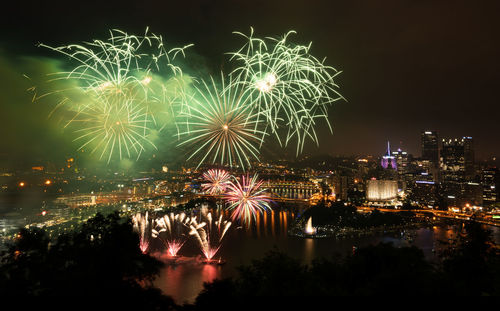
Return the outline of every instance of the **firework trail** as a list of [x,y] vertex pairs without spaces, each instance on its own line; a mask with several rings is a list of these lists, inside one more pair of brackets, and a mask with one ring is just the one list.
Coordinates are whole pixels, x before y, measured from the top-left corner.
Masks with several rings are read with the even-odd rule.
[[203,178],[208,182],[202,184],[202,190],[206,193],[212,195],[219,195],[225,192],[226,189],[230,180],[231,176],[227,171],[219,169],[211,169],[204,173],[203,174]]
[[[190,219],[183,213],[177,214],[171,213],[155,220],[156,228],[152,230],[152,235],[154,238],[158,238],[163,241],[163,242],[167,248],[167,251],[170,256],[175,257],[184,244],[186,242],[187,238],[184,234],[185,229],[188,225]],[[161,235],[164,231],[166,235],[166,238],[161,238]]]
[[141,251],[145,254],[149,247],[152,231],[152,220],[148,216],[148,212],[144,213],[146,214],[138,213],[132,217],[133,227],[134,231],[138,233],[140,238],[140,242],[139,246]]
[[309,54],[311,45],[292,45],[287,41],[289,36],[296,32],[290,31],[281,38],[270,38],[260,39],[253,36],[253,28],[248,36],[239,32],[234,33],[243,36],[246,42],[238,51],[230,53],[232,61],[236,61],[240,65],[230,74],[244,89],[244,96],[251,98],[247,101],[253,104],[253,108],[258,116],[264,119],[268,127],[263,132],[273,134],[278,140],[280,144],[286,145],[295,137],[297,141],[297,154],[302,152],[305,140],[309,138],[318,145],[318,139],[314,128],[318,120],[325,120],[331,130],[328,118],[327,108],[330,104],[343,98],[338,92],[334,79],[340,72]]
[[149,33],[147,28],[143,36],[133,36],[119,30],[111,30],[109,39],[104,41],[100,40],[58,47],[53,47],[43,44],[39,45],[68,57],[73,67],[69,70],[51,74],[52,78],[49,82],[58,82],[66,87],[35,97],[36,101],[50,95],[61,98],[53,112],[64,108],[65,127],[75,125],[78,136],[74,139],[81,144],[79,149],[88,148],[94,153],[100,150],[100,158],[107,157],[108,163],[115,154],[122,158],[138,157],[149,148],[156,148],[151,137],[165,125],[157,123],[157,116],[172,109],[170,100],[177,100],[176,95],[171,95],[171,88],[167,88],[159,76],[168,73],[174,81],[181,81],[182,70],[170,62],[180,53],[184,56],[184,50],[188,46],[166,50],[162,37]]
[[190,146],[193,150],[187,160],[201,158],[197,168],[206,160],[212,163],[218,162],[222,165],[240,166],[244,169],[251,166],[250,158],[258,159],[258,145],[262,144],[262,138],[267,134],[259,130],[261,121],[254,118],[246,97],[242,95],[236,84],[231,81],[226,85],[222,76],[222,84],[219,88],[211,77],[211,85],[202,80],[201,86],[195,85],[195,94],[187,97],[177,122],[178,130],[178,137],[181,141],[177,146]]
[[258,179],[258,175],[254,175],[251,179],[248,175],[241,177],[241,182],[234,177],[234,181],[230,182],[228,186],[228,190],[225,194],[226,199],[230,205],[229,205],[228,209],[233,211],[231,216],[233,221],[238,220],[245,223],[249,226],[253,217],[255,219],[257,213],[261,213],[267,210],[271,210],[269,203],[271,202],[268,196],[263,194],[265,190],[261,188],[263,181]]
[[245,41],[242,47],[229,55],[236,68],[226,77],[221,72],[221,80],[217,84],[212,76],[209,80],[197,80],[182,74],[182,70],[173,61],[180,55],[185,57],[185,50],[192,45],[167,50],[162,37],[151,33],[147,28],[143,35],[135,36],[119,30],[110,30],[110,37],[106,40],[99,40],[57,47],[38,45],[56,52],[68,59],[65,70],[51,74],[50,82],[55,83],[55,88],[38,96],[38,88],[30,88],[35,92],[34,101],[50,96],[57,98],[57,104],[52,113],[60,110],[66,127],[73,128],[80,151],[89,151],[109,163],[113,157],[138,159],[145,152],[156,149],[155,141],[160,131],[171,124],[177,127],[178,146],[189,149],[187,160],[197,161],[199,166],[205,162],[244,168],[251,167],[251,160],[259,160],[259,150],[267,136],[273,135],[283,147],[296,140],[297,156],[303,149],[305,141],[310,140],[319,143],[315,128],[319,120],[324,120],[331,129],[328,119],[328,107],[334,102],[343,99],[334,80],[340,72],[310,54],[311,45],[291,45],[289,37],[296,32],[290,31],[280,38],[267,37],[263,39],[255,37],[252,27],[249,35],[237,32]]
[[200,213],[200,219],[192,218],[189,225],[190,230],[189,234],[194,236],[197,240],[200,246],[200,248],[207,261],[210,261],[216,254],[220,248],[223,239],[227,231],[231,227],[231,222],[223,219],[223,213],[220,213],[219,218],[215,221],[213,221],[211,213],[203,214],[205,213]]

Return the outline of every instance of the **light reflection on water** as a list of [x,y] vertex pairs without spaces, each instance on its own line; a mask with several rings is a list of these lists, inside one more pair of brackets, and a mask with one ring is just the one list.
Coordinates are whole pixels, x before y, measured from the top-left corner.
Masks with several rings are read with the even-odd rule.
[[171,265],[167,265],[160,273],[156,281],[156,285],[165,293],[173,297],[177,303],[182,303],[185,301],[192,300],[202,288],[203,282],[209,282],[220,276],[222,267],[213,265],[206,265],[198,263],[186,263],[188,264]]
[[[235,223],[225,237],[221,248],[215,257],[216,259],[223,258],[227,262],[222,266],[200,264],[200,251],[196,244],[189,240],[180,252],[182,255],[193,259],[185,263],[174,266],[165,265],[154,284],[168,295],[174,298],[177,303],[192,302],[203,288],[203,283],[212,281],[217,278],[236,277],[238,266],[251,264],[252,260],[262,258],[271,250],[283,251],[292,257],[300,260],[305,264],[309,264],[317,257],[330,257],[337,252],[343,255],[352,253],[353,246],[360,247],[376,244],[380,242],[391,242],[397,247],[409,246],[414,245],[422,249],[427,260],[437,261],[439,251],[442,246],[438,241],[447,241],[456,237],[456,230],[451,226],[422,228],[410,231],[413,240],[403,239],[399,233],[364,237],[339,239],[331,238],[314,239],[293,237],[287,235],[288,225],[294,221],[295,214],[291,212],[279,211],[274,211],[259,216],[250,228]],[[493,235],[496,242],[500,242],[500,229],[493,227]]]

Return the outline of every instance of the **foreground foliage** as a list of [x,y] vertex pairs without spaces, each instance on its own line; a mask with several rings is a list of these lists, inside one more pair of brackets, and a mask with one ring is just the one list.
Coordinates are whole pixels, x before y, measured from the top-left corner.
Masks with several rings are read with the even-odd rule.
[[78,296],[110,298],[126,297],[144,302],[144,307],[161,302],[168,305],[173,303],[171,299],[162,295],[151,283],[162,265],[159,261],[141,253],[138,247],[139,237],[133,232],[131,223],[120,218],[119,214],[115,213],[107,216],[99,214],[90,219],[77,230],[62,235],[53,242],[43,229],[22,229],[17,238],[2,255],[0,270],[0,287],[4,296]]
[[467,296],[500,295],[500,251],[492,241],[491,233],[475,222],[464,225],[458,237],[442,254],[441,264],[432,264],[425,260],[422,250],[415,247],[396,248],[391,244],[383,243],[358,249],[352,255],[318,259],[308,266],[278,250],[271,251],[265,257],[240,268],[237,277],[205,283],[204,288],[192,305],[176,305],[172,299],[153,287],[152,283],[162,264],[139,250],[139,237],[132,229],[131,222],[122,220],[116,213],[105,217],[99,214],[85,223],[79,230],[62,235],[55,241],[51,241],[42,229],[21,230],[19,237],[2,255],[0,269],[0,287],[4,296],[76,296],[105,298],[109,301],[128,301],[140,304],[142,309],[203,309],[228,304],[245,297],[284,296],[371,296],[383,294],[410,296],[451,295]]

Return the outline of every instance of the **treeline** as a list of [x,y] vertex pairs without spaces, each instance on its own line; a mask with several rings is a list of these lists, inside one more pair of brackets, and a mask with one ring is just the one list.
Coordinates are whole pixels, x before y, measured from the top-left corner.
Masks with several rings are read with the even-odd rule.
[[142,253],[139,249],[139,237],[133,230],[131,220],[122,218],[116,212],[105,216],[98,214],[87,221],[76,230],[61,235],[55,240],[51,240],[45,230],[36,228],[21,229],[17,237],[1,255],[0,268],[0,287],[2,296],[11,298],[20,296],[29,297],[87,297],[81,303],[93,298],[97,301],[103,299],[117,303],[131,299],[146,309],[153,309],[159,304],[170,306],[175,305],[170,297],[162,295],[161,291],[152,286],[152,282],[162,268],[162,263],[151,257]]

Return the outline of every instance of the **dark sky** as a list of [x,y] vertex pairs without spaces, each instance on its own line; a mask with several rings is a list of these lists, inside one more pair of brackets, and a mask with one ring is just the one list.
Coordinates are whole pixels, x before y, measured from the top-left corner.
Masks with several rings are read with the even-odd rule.
[[23,139],[23,153],[43,154],[45,148],[52,149],[62,141],[49,138],[50,132],[43,133],[44,122],[36,120],[41,112],[22,102],[25,97],[19,96],[13,101],[5,94],[20,89],[5,72],[15,75],[22,67],[20,56],[47,56],[47,52],[35,47],[36,42],[60,45],[97,38],[105,39],[109,28],[117,28],[140,35],[148,25],[152,32],[163,35],[166,41],[179,45],[195,43],[193,52],[204,57],[203,62],[212,70],[219,71],[228,58],[223,54],[235,49],[241,42],[231,31],[248,32],[251,25],[259,36],[280,36],[292,28],[298,32],[292,41],[303,44],[313,42],[311,53],[318,58],[328,57],[326,63],[342,71],[337,82],[347,102],[338,103],[329,110],[334,132],[331,136],[325,123],[320,125],[320,146],[309,145],[305,153],[356,154],[383,154],[388,138],[394,147],[401,147],[419,157],[420,131],[437,129],[440,137],[472,136],[475,140],[476,156],[483,159],[500,154],[500,109],[498,92],[500,80],[500,1],[385,0],[381,1],[314,1],[161,1],[67,1],[61,2],[39,1],[35,4],[17,0],[0,10],[0,54],[3,66],[10,65],[12,69],[2,71],[0,130],[11,138],[0,142],[0,148],[13,148],[13,141]]

